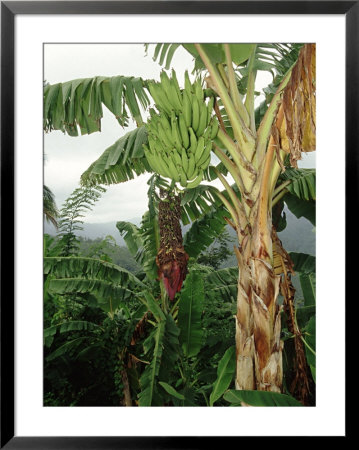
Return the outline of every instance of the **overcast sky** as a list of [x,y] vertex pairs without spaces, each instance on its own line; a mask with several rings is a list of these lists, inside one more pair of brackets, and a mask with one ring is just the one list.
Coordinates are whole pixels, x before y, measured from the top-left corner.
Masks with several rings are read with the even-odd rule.
[[[161,66],[152,60],[153,47],[146,56],[143,44],[44,44],[44,79],[51,84],[68,81],[73,79],[99,76],[111,76],[120,75],[141,77],[147,79],[160,79]],[[63,202],[79,184],[80,176],[105,150],[123,135],[135,127],[134,123],[125,129],[121,128],[112,114],[104,107],[104,116],[102,120],[101,132],[83,136],[73,137],[68,136],[59,131],[54,131],[45,135],[44,142],[45,161],[44,172],[44,182],[54,193],[59,209]],[[147,208],[147,181],[150,175],[146,173],[131,181],[107,187],[107,191],[93,209],[86,217],[84,221],[95,223],[123,220],[129,220],[136,217],[141,217]],[[183,73],[187,69],[191,72],[193,65],[192,57],[180,47],[176,52],[172,61],[172,66],[176,71],[180,85],[183,86]],[[266,86],[271,80],[271,75],[266,72],[259,72],[257,79],[258,88]],[[304,156],[301,167],[315,167],[315,155],[312,153]]]

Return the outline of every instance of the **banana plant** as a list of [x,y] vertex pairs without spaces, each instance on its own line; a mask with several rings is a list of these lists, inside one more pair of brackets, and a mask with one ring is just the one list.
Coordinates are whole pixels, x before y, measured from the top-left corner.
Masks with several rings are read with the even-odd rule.
[[[241,194],[239,198],[223,176],[219,176],[231,199],[221,198],[231,215],[233,226],[237,233],[239,245],[236,251],[239,270],[239,282],[236,321],[236,338],[237,360],[236,388],[242,390],[261,390],[281,392],[283,375],[282,366],[281,318],[278,300],[281,278],[274,270],[272,208],[282,196],[284,188],[289,185],[288,180],[277,186],[278,177],[284,168],[284,158],[289,154],[291,165],[295,167],[302,151],[315,151],[315,46],[307,44],[301,49],[296,62],[283,77],[258,127],[255,124],[254,92],[257,69],[257,45],[252,46],[246,65],[248,75],[245,100],[239,91],[230,46],[224,43],[223,47],[225,68],[213,58],[203,45],[195,43],[195,48],[208,72],[207,83],[217,94],[227,114],[233,137],[227,131],[225,125],[219,129],[217,137],[218,144],[214,143],[214,152],[219,157],[234,179]],[[217,118],[222,119],[220,110]]]
[[[283,375],[282,366],[281,317],[278,296],[286,275],[275,270],[275,252],[273,248],[273,210],[285,200],[290,208],[297,211],[297,217],[309,215],[307,205],[299,208],[301,202],[311,203],[315,198],[315,180],[309,173],[285,171],[289,163],[295,169],[302,152],[315,150],[315,45],[279,44],[182,44],[195,58],[194,69],[198,78],[192,85],[185,76],[185,87],[181,90],[173,71],[171,79],[161,74],[161,84],[146,80],[120,77],[78,80],[44,88],[44,128],[48,131],[59,128],[71,135],[78,135],[78,126],[83,134],[99,131],[103,105],[113,112],[121,125],[125,126],[132,115],[139,128],[127,134],[105,152],[82,176],[83,184],[110,184],[125,181],[145,171],[154,172],[184,186],[184,197],[189,192],[202,187],[201,180],[220,180],[224,188],[223,192],[203,188],[201,200],[185,210],[192,221],[197,220],[208,203],[204,197],[209,195],[218,209],[218,200],[226,212],[224,220],[235,229],[238,239],[236,254],[239,268],[236,322],[236,389],[281,392]],[[273,81],[265,90],[265,100],[256,110],[254,104],[256,75],[259,70],[270,70],[274,75]],[[174,53],[179,45],[157,44],[154,57],[169,66]],[[139,104],[146,108],[150,104],[149,96],[153,99],[157,110],[152,110],[146,124],[139,114]],[[311,219],[315,220],[312,208]],[[235,182],[230,183],[228,176]]]

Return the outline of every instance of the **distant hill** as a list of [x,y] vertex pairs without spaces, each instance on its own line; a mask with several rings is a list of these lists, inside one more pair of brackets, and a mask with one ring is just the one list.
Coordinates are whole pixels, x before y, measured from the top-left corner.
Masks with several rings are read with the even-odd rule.
[[[284,247],[287,251],[300,252],[315,255],[315,235],[312,224],[304,218],[298,219],[288,210],[286,210],[287,226],[285,230],[277,234],[282,242]],[[126,245],[124,241],[116,227],[116,221],[104,223],[83,223],[83,230],[76,233],[83,238],[92,239],[103,238],[109,235],[113,236],[118,245],[122,246]],[[56,235],[56,230],[51,224],[45,223],[44,228],[44,232],[52,235]],[[225,263],[227,267],[236,264],[235,256]],[[142,219],[138,217],[128,220],[138,226]],[[233,238],[236,237],[233,229],[228,226],[228,231]],[[183,228],[184,234],[190,226],[188,225]],[[232,249],[235,241],[230,243],[230,248]]]
[[[110,235],[115,239],[117,244],[121,246],[126,245],[118,230],[116,227],[117,220],[112,222],[102,223],[83,223],[83,231],[78,231],[76,234],[81,237],[94,240],[94,239],[107,237],[105,236]],[[56,231],[53,225],[44,222],[44,233],[52,235],[56,235]],[[137,225],[139,225],[141,221],[141,218],[134,218],[128,221]]]

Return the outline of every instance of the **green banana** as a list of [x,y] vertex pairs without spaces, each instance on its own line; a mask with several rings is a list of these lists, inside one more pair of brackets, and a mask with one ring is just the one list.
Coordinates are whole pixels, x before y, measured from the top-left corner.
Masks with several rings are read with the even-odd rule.
[[173,105],[174,110],[177,112],[182,111],[182,103],[181,99],[178,95],[175,85],[172,82],[169,89],[168,94],[167,93],[169,99]]
[[199,123],[199,118],[200,118],[199,114],[200,114],[199,110],[199,106],[198,101],[196,96],[193,96],[192,99],[192,127],[195,132],[197,131]]
[[157,85],[154,83],[149,83],[148,86],[148,88],[153,99],[154,99],[155,103],[157,106],[161,103],[155,86]]
[[198,139],[197,147],[195,152],[194,155],[195,161],[197,165],[197,161],[201,158],[204,151],[204,146],[205,142],[203,136],[200,136]]
[[197,148],[197,139],[195,134],[192,128],[189,128],[190,142],[189,152],[193,154],[194,154]]
[[212,143],[211,141],[207,143],[201,156],[197,161],[196,159],[196,165],[199,166],[199,167],[203,165],[210,155],[210,154],[212,147]]
[[178,182],[180,181],[180,177],[178,172],[173,162],[171,157],[169,156],[166,161],[169,169],[169,172],[171,175],[170,179],[171,177],[174,181]]
[[161,167],[159,165],[157,159],[151,152],[148,147],[144,145],[144,149],[146,158],[151,168],[156,172],[163,176],[166,176],[163,172]]
[[182,167],[182,161],[180,153],[178,151],[174,150],[173,152],[172,159],[176,166],[178,167]]
[[188,148],[189,144],[189,137],[187,128],[186,123],[184,118],[184,114],[180,113],[179,118],[179,128],[181,135],[183,146],[186,148]]
[[187,173],[189,165],[189,160],[187,155],[186,152],[185,148],[182,147],[181,154],[181,158],[183,170]]
[[159,123],[158,128],[158,135],[160,139],[161,139],[164,145],[168,147],[168,146],[172,147],[175,143],[173,138],[172,133],[166,133],[161,123]]
[[157,106],[163,107],[161,108],[169,115],[170,115],[173,108],[172,104],[170,103],[166,94],[164,90],[163,92],[161,85],[159,83],[158,87],[157,94],[161,103]]
[[159,156],[157,160],[157,163],[160,168],[161,168],[163,175],[164,176],[168,178],[172,178],[171,175],[169,168],[167,163],[162,156]]
[[[161,90],[165,92],[169,92],[171,84],[170,80],[167,74],[163,69],[160,74],[161,84]],[[172,104],[171,100],[170,103]],[[174,106],[173,104],[172,106]],[[170,98],[169,99],[170,101]]]
[[171,128],[170,122],[166,114],[161,114],[157,117],[159,117],[159,123],[161,123],[164,129],[170,130]]
[[185,121],[187,127],[190,127],[192,122],[192,109],[190,100],[186,91],[185,89],[183,92],[183,114]]
[[149,148],[150,148],[152,152],[155,152],[156,150],[156,143],[155,139],[151,136],[149,134],[148,139]]
[[207,169],[209,165],[211,160],[211,156],[209,155],[208,157],[203,163],[199,164],[199,168],[203,170]]
[[203,178],[203,171],[200,171],[196,178],[192,181],[187,184],[187,188],[189,189],[197,187],[201,182]]
[[172,140],[173,138],[174,144],[174,145],[178,151],[181,151],[182,145],[182,141],[178,127],[177,118],[175,114],[173,113],[171,116]]
[[171,147],[172,145],[173,147],[174,143],[172,135],[172,129],[169,121],[167,117],[163,114],[161,114],[160,117],[160,124],[161,124],[166,136]]
[[211,125],[208,125],[203,134],[203,136],[206,142],[207,141],[210,139],[211,131]]
[[195,85],[194,84],[195,94],[198,100],[199,104],[201,104],[204,100],[204,93],[202,89],[201,83],[199,79],[197,79]]
[[208,114],[207,105],[204,103],[202,103],[200,107],[200,118],[198,128],[196,132],[197,137],[198,137],[202,136],[207,126],[207,120]]
[[187,175],[187,179],[189,180],[193,179],[196,173],[197,168],[196,167],[194,156],[194,155],[191,154],[188,159],[188,170],[186,171]]
[[185,188],[187,185],[187,178],[185,173],[183,169],[181,168],[179,168],[179,170],[180,182],[181,186]]
[[179,110],[182,108],[180,100],[178,97],[178,94],[174,80],[170,80],[166,72],[162,71],[160,75],[161,81],[162,87],[161,85],[162,94],[164,94],[165,92],[166,97],[171,105],[172,109]]

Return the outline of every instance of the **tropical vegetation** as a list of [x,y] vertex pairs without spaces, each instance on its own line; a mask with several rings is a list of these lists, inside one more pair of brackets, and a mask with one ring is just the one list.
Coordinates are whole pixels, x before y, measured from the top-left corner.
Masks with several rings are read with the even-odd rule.
[[[156,44],[153,56],[164,67],[159,81],[120,76],[79,79],[44,87],[44,131],[60,130],[73,137],[100,131],[104,105],[125,129],[133,119],[136,126],[103,152],[81,176],[81,185],[64,204],[58,220],[58,239],[45,236],[44,255],[44,285],[45,405],[195,406],[298,406],[315,405],[315,256],[286,252],[277,234],[286,227],[285,206],[298,218],[305,217],[315,226],[315,169],[299,169],[297,163],[303,152],[315,151],[315,44],[181,44],[194,58],[193,74],[184,73],[184,85],[180,87],[175,70],[170,71],[172,59],[180,44]],[[148,207],[139,226],[122,220],[116,226],[140,270],[131,272],[113,263],[109,255],[100,251],[89,256],[81,254],[77,235],[84,213],[98,201],[106,185],[126,182],[143,173],[151,174],[148,183]],[[213,241],[222,242],[228,225],[235,231],[236,267],[225,268],[207,263]],[[263,90],[264,100],[255,108],[256,76],[259,71],[269,71],[273,76],[272,82]],[[294,273],[299,274],[303,298],[297,298],[292,281]],[[209,183],[215,180],[222,182],[222,191]]]

